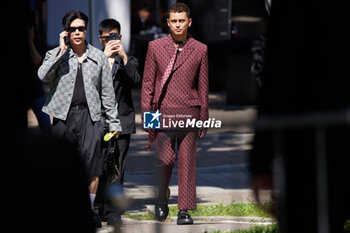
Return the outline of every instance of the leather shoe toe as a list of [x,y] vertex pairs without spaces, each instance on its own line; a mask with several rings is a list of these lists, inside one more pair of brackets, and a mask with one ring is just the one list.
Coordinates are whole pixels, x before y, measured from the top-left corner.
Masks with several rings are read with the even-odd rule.
[[193,224],[193,220],[187,210],[180,210],[178,213],[177,225]]
[[169,212],[169,208],[168,207],[167,202],[158,202],[155,206],[155,213],[157,220],[163,222],[167,217]]

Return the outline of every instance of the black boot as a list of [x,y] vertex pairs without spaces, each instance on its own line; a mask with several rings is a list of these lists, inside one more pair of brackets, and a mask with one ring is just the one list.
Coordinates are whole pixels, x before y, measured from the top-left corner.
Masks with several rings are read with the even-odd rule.
[[170,190],[168,187],[168,194],[166,198],[160,198],[159,196],[157,203],[155,205],[155,211],[156,219],[161,222],[165,221],[168,215],[169,211],[168,205],[168,201],[170,196]]
[[178,213],[177,225],[193,224],[193,220],[187,210],[180,210]]

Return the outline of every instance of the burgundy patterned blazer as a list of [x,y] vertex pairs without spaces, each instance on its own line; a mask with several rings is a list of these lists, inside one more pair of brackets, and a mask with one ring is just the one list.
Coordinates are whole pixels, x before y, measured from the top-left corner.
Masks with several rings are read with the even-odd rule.
[[[206,45],[190,37],[185,44],[182,50],[177,56],[172,73],[163,89],[163,93],[164,97],[161,102],[160,111],[163,114],[191,114],[194,118],[202,120],[208,119],[208,53]],[[152,41],[149,44],[144,70],[142,89],[141,108],[143,117],[143,111],[148,111],[152,110],[152,106],[157,102],[157,97],[160,91],[159,86],[161,78],[165,71],[175,51],[175,46],[170,33],[168,36]]]

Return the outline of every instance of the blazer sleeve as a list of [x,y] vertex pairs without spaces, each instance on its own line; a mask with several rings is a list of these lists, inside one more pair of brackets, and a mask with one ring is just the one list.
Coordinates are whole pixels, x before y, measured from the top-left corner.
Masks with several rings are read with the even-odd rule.
[[125,82],[130,86],[130,88],[138,87],[141,81],[141,78],[138,71],[138,67],[139,63],[138,64],[138,59],[132,56],[130,56],[126,65],[125,66],[121,60],[121,67],[125,72],[126,75],[123,77]]
[[143,76],[141,94],[141,117],[143,117],[143,112],[152,110],[152,104],[154,96],[155,90],[155,86],[157,74],[156,64],[154,51],[153,44],[154,43],[150,42],[148,48],[145,64],[144,68],[144,72]]
[[209,115],[208,108],[209,110],[208,103],[209,86],[208,71],[208,49],[206,45],[205,46],[204,53],[201,60],[199,72],[198,83],[198,95],[201,102],[200,116],[200,120],[204,121],[208,119]]

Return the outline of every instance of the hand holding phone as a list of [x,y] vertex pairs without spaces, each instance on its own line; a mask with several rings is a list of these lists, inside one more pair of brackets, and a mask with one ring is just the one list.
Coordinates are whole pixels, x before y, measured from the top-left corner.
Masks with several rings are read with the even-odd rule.
[[70,47],[70,41],[67,35],[66,37],[65,35],[64,39],[65,45],[68,47]]
[[108,53],[110,56],[114,56],[116,53],[123,61],[125,66],[127,64],[128,60],[127,54],[126,53],[121,42],[121,35],[118,33],[111,33],[109,34],[109,38],[108,49],[111,51]]
[[62,52],[62,50],[66,50],[70,47],[69,40],[69,33],[66,31],[64,31],[60,33],[60,46]]
[[109,33],[108,41],[105,46],[104,52],[106,55],[106,56],[110,58],[115,56],[118,52],[119,55],[119,53],[121,42],[120,40],[121,38],[120,34],[116,32],[112,32],[114,33]]

